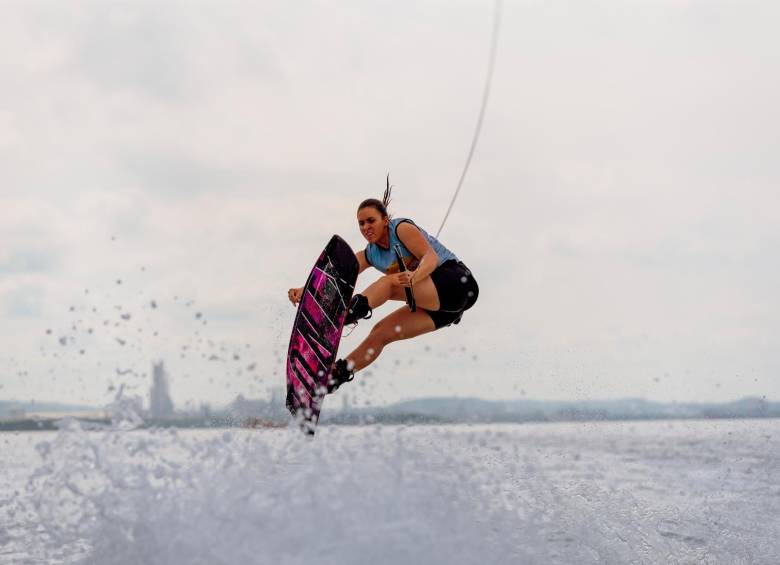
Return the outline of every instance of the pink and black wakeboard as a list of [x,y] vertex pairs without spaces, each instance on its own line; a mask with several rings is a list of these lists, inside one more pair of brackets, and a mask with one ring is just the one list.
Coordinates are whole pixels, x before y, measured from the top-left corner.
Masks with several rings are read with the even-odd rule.
[[336,357],[347,309],[353,293],[359,270],[358,262],[350,246],[339,235],[334,235],[324,249],[307,279],[295,319],[288,351],[286,370],[287,376],[286,406],[298,420],[304,433],[313,434],[319,417],[331,369]]

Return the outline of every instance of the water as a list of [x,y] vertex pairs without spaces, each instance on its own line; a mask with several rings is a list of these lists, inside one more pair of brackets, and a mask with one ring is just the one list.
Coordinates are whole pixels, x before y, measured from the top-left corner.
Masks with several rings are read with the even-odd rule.
[[665,422],[406,427],[322,427],[313,442],[290,430],[84,431],[74,428],[56,433],[0,434],[0,563],[159,564],[370,564],[425,563],[471,564],[670,563],[777,564],[780,560],[777,518],[780,505],[780,420]]

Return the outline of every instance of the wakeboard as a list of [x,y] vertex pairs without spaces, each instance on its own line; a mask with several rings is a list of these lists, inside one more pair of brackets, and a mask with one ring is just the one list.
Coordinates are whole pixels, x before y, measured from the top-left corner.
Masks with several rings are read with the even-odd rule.
[[321,254],[306,281],[293,326],[288,352],[286,367],[287,388],[286,407],[296,418],[303,432],[313,435],[321,410],[332,366],[335,360],[347,311],[356,283],[359,267],[355,254],[347,243],[338,235],[334,235]]

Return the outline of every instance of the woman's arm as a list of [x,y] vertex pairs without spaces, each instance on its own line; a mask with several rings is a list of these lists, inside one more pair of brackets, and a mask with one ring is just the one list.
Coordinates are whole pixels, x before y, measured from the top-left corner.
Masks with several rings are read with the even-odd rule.
[[365,250],[360,250],[355,255],[358,261],[359,267],[358,275],[364,271],[371,266],[365,256]]
[[[293,305],[297,305],[303,297],[303,287],[299,288],[292,288],[288,290],[288,298]],[[365,257],[365,252],[362,250],[355,254],[357,260],[359,265],[359,274],[361,273],[371,266]]]
[[409,222],[402,222],[397,226],[396,230],[398,237],[407,249],[417,258],[419,258],[419,263],[416,270],[403,273],[399,273],[399,282],[405,286],[411,286],[413,281],[419,282],[427,277],[436,269],[439,259],[438,255],[419,229],[413,224]]

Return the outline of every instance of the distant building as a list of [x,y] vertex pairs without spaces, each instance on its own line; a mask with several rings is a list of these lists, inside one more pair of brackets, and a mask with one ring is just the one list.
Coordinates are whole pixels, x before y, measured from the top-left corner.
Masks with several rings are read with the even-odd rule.
[[268,402],[264,400],[250,399],[245,398],[242,394],[239,394],[229,406],[228,409],[233,416],[240,419],[244,418],[265,416],[268,411]]
[[163,362],[153,363],[152,385],[150,391],[150,416],[153,418],[166,418],[173,415],[173,404],[169,392],[169,385]]
[[270,391],[269,400],[259,399],[249,399],[240,394],[231,403],[228,407],[228,412],[235,418],[240,420],[245,419],[252,419],[261,420],[267,422],[286,422],[289,417],[284,401],[284,390],[280,387],[275,387]]

